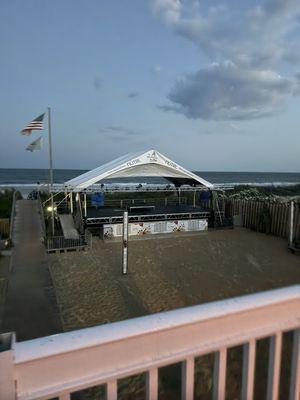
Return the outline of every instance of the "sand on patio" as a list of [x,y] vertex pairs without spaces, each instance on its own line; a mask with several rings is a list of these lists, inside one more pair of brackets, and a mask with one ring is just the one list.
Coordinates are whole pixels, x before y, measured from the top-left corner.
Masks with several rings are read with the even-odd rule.
[[178,308],[265,290],[300,283],[300,256],[289,253],[286,240],[242,229],[211,231],[203,233],[160,236],[151,236],[129,242],[129,272],[127,276],[122,275],[122,252],[121,243],[94,239],[92,249],[86,252],[75,252],[49,255],[50,265],[64,330],[71,330]]

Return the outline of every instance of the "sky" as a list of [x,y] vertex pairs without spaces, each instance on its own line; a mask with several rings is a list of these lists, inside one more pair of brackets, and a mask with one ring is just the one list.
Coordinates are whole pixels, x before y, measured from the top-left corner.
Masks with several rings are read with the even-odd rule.
[[120,0],[0,0],[0,168],[48,168],[47,128],[40,134],[45,138],[43,151],[27,152],[25,147],[39,137],[40,132],[34,132],[28,137],[18,134],[27,123],[51,107],[54,163],[54,168],[91,169],[126,153],[154,148],[189,169],[201,171],[247,171],[300,172],[300,0],[132,0],[128,1]]

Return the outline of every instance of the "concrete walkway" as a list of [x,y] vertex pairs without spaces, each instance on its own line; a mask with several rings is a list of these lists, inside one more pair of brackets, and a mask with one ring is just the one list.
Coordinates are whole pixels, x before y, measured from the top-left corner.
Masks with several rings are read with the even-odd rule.
[[7,292],[5,301],[2,331],[15,331],[18,340],[26,340],[51,334],[61,331],[61,325],[55,298],[53,286],[48,267],[47,256],[44,245],[41,240],[42,236],[41,222],[38,208],[38,204],[36,200],[19,200],[16,204],[16,215],[14,223],[13,247]]

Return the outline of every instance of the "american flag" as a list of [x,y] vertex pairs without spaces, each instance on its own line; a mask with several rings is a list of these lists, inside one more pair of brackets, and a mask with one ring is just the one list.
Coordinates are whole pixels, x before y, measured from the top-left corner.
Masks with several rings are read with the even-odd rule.
[[32,132],[32,130],[43,130],[43,121],[45,113],[42,114],[30,122],[20,133],[23,135],[30,135]]

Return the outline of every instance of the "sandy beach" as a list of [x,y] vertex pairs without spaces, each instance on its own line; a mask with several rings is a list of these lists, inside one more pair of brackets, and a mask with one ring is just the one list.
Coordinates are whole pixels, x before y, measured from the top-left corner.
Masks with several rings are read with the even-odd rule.
[[146,238],[129,241],[129,272],[127,276],[121,275],[121,242],[102,241],[94,238],[93,247],[90,251],[56,254],[50,256],[51,271],[64,329],[69,330],[131,318],[149,314],[270,289],[300,283],[300,257],[293,255],[288,251],[286,240],[242,229],[211,231],[199,234],[184,234]]

